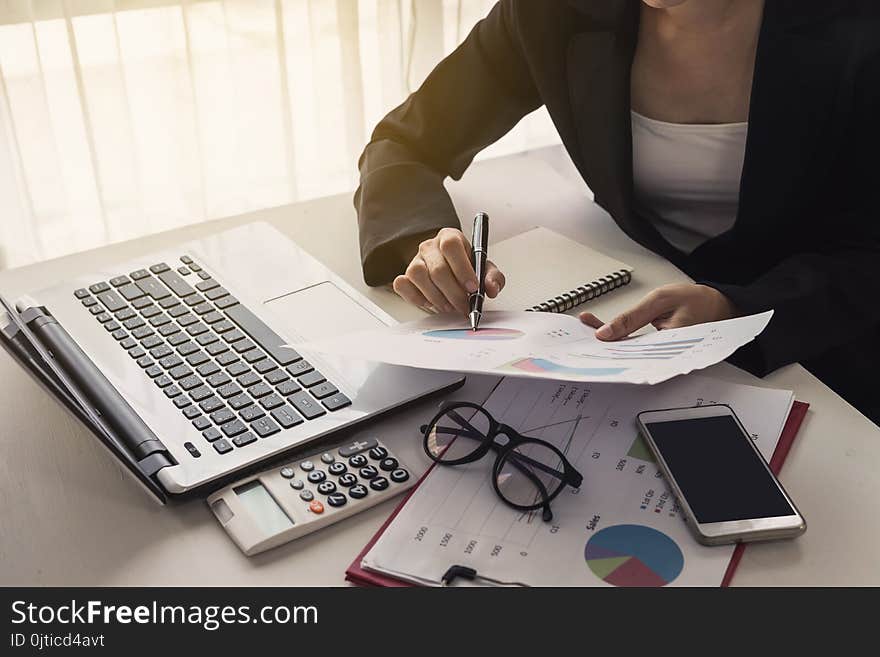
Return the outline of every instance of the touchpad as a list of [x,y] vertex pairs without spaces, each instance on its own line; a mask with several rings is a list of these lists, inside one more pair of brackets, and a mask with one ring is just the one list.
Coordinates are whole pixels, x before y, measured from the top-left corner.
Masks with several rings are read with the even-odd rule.
[[281,322],[285,331],[293,339],[300,341],[310,341],[385,326],[383,322],[345,293],[330,281],[328,281],[263,302]]

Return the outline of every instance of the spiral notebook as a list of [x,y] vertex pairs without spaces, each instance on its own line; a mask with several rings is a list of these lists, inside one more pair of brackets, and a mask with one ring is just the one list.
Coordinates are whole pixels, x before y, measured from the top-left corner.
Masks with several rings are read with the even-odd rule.
[[632,278],[632,267],[546,228],[539,227],[490,246],[489,257],[506,275],[507,285],[498,300],[487,304],[487,310],[523,310],[561,313],[628,284]]

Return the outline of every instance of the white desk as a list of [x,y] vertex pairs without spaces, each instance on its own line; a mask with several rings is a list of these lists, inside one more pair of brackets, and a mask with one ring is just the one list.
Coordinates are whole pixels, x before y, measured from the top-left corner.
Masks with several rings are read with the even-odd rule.
[[[310,536],[254,558],[245,558],[226,536],[202,501],[163,508],[157,505],[136,486],[91,435],[29,379],[4,352],[0,355],[0,585],[342,585],[343,571],[397,502],[388,502]],[[759,385],[793,389],[799,399],[811,402],[811,409],[782,473],[782,479],[807,519],[810,530],[797,541],[749,546],[733,583],[737,585],[880,585],[880,516],[874,511],[880,492],[880,430],[796,364],[773,373]],[[590,198],[560,150],[549,150],[477,163],[462,182],[450,186],[461,217],[469,217],[479,208],[492,215],[494,241],[542,223],[635,266],[635,283],[592,304],[591,309],[604,318],[630,304],[655,285],[685,279],[675,268],[627,239]],[[388,291],[366,288],[361,279],[354,212],[348,194],[212,222],[1,273],[0,290],[12,298],[70,275],[154,251],[188,239],[255,220],[271,222],[402,321],[419,315]],[[417,429],[435,403],[430,401],[384,424],[381,434],[415,471],[426,467]],[[454,394],[457,399],[483,400],[492,380],[471,376],[465,388]],[[713,375],[737,382],[755,382],[751,377],[724,363],[711,369]]]

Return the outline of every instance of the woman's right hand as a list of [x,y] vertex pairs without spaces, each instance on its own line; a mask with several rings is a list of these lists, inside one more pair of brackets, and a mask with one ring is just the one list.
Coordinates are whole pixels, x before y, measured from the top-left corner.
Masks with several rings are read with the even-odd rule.
[[[397,294],[410,303],[431,312],[456,312],[466,315],[469,311],[468,295],[477,290],[477,279],[471,260],[471,244],[459,229],[443,228],[432,238],[421,241],[418,245],[418,251],[409,264],[404,274],[396,277],[393,283],[393,289]],[[489,260],[485,277],[485,288],[488,298],[495,298],[505,286],[505,275]]]

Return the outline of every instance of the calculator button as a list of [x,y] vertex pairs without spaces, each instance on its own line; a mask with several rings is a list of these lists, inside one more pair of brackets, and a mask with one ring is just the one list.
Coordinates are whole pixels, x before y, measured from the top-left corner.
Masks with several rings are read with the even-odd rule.
[[347,468],[344,464],[340,462],[336,462],[331,464],[328,468],[328,472],[333,475],[337,476],[342,474],[346,472]]
[[361,484],[356,485],[351,487],[348,492],[350,496],[354,499],[361,499],[367,496],[368,490],[365,486]]
[[323,471],[319,470],[314,470],[307,475],[309,482],[314,483],[321,483],[326,479],[326,475]]
[[366,457],[361,454],[353,456],[349,459],[349,464],[353,467],[362,467],[366,465],[367,461]]
[[203,432],[203,436],[208,442],[212,442],[222,437],[222,435],[219,430],[214,427],[211,427],[204,431]]
[[193,457],[198,458],[201,456],[200,451],[190,442],[184,442],[184,446]]
[[347,498],[344,493],[339,492],[335,492],[327,496],[327,501],[330,506],[335,507],[339,507],[344,506],[347,502]]
[[220,454],[224,454],[230,452],[233,448],[231,444],[225,439],[221,439],[213,442],[214,449]]
[[396,483],[400,483],[404,482],[408,480],[410,475],[406,469],[399,468],[390,473],[390,477],[392,481]]
[[326,464],[330,464],[334,463],[335,459],[335,458],[331,453],[327,452],[326,452],[321,455],[321,461]]
[[398,468],[399,462],[394,457],[389,457],[382,460],[379,465],[380,469],[384,471],[389,472],[394,470]]
[[389,483],[387,479],[383,477],[377,477],[370,482],[370,487],[375,490],[379,491],[387,489],[389,487]]
[[378,472],[376,468],[370,465],[368,465],[359,469],[359,474],[361,478],[366,479],[372,479],[378,477]]
[[314,499],[314,495],[310,490],[306,489],[300,492],[300,498],[305,501],[311,501]]
[[376,446],[369,451],[369,455],[371,459],[376,460],[382,460],[388,456],[388,450],[381,446]]
[[303,461],[300,465],[300,467],[303,471],[308,472],[314,470],[314,465],[312,461]]
[[364,440],[357,440],[348,445],[343,446],[338,449],[339,456],[346,458],[377,446],[379,442],[374,438],[368,438]]
[[309,506],[309,508],[313,513],[320,514],[324,512],[324,507],[322,503],[317,500],[313,500]]
[[317,488],[318,492],[324,495],[329,495],[336,492],[336,484],[331,481],[325,481],[320,483]]
[[233,444],[237,447],[241,447],[252,443],[257,440],[256,436],[252,432],[247,432],[243,434],[238,436],[233,439]]
[[342,486],[347,488],[352,486],[357,483],[357,478],[354,474],[350,473],[346,473],[341,475],[338,479],[338,483]]
[[280,472],[281,476],[287,479],[291,479],[295,476],[295,471],[289,467],[284,467]]
[[304,487],[304,482],[299,479],[292,479],[289,483],[290,487],[295,490],[302,490]]

